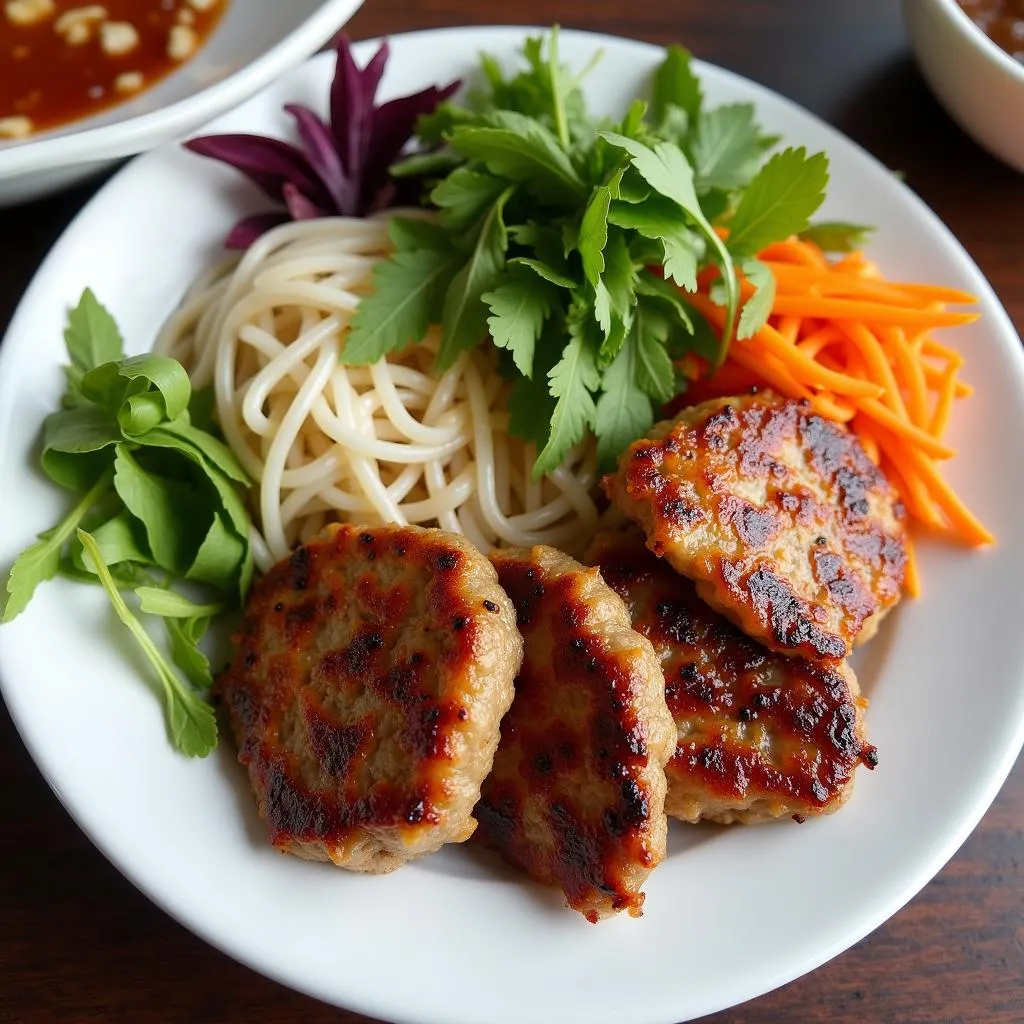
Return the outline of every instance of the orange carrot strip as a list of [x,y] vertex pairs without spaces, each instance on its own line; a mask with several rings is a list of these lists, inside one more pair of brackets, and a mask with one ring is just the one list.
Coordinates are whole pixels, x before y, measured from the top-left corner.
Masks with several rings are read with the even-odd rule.
[[764,260],[780,288],[795,289],[805,292],[813,284],[824,294],[838,295],[848,291],[851,296],[865,297],[876,295],[887,301],[915,306],[926,305],[936,302],[963,305],[973,305],[977,303],[976,297],[961,290],[939,286],[902,282],[890,282],[869,278],[860,273],[845,272],[835,265],[827,269],[798,264]]
[[807,335],[796,344],[798,348],[812,358],[817,357],[821,351],[836,342],[845,340],[845,336],[835,326],[830,324]]
[[819,248],[795,238],[790,239],[772,244],[760,252],[760,258],[766,261],[777,260],[783,262],[795,263],[827,270],[828,266],[827,260]]
[[957,367],[948,368],[939,390],[938,397],[928,428],[930,434],[937,438],[942,436],[946,431],[955,397]]
[[754,373],[773,388],[786,397],[811,400],[811,391],[795,380],[785,367],[780,365],[778,360],[768,353],[758,354],[749,350],[741,350],[739,346],[734,346],[731,353],[734,360]]
[[921,350],[922,355],[930,356],[940,358],[949,363],[954,363],[958,368],[964,364],[964,358],[959,352],[947,346],[942,345],[929,336],[925,336],[922,342]]
[[785,339],[788,344],[793,345],[796,343],[800,330],[802,322],[801,318],[797,317],[782,317],[776,328],[779,334]]
[[877,276],[877,269],[873,263],[869,262],[861,251],[853,251],[840,258],[831,268],[838,272],[851,272],[863,276]]
[[[742,347],[759,348],[781,360],[796,380],[801,380],[809,386],[817,386],[843,394],[879,397],[884,393],[883,388],[877,384],[855,378],[829,370],[787,343],[778,331],[766,324],[750,339],[734,341],[730,351],[734,353]],[[724,325],[724,310],[701,293],[688,296],[690,303],[721,331]]]
[[880,458],[880,452],[878,444],[876,440],[872,434],[864,432],[855,425],[853,425],[854,432],[857,432],[861,444],[871,461],[878,465]]
[[868,377],[883,387],[882,399],[894,413],[905,419],[907,412],[891,367],[878,339],[867,326],[860,322],[846,321],[837,321],[836,325],[853,343],[864,362]]
[[912,516],[935,530],[941,531],[945,529],[945,524],[929,494],[927,488],[906,457],[903,445],[897,437],[881,428],[861,413],[851,426],[860,439],[870,438],[879,448],[887,464],[888,474]]
[[864,398],[859,401],[860,408],[866,415],[902,438],[912,443],[907,447],[914,448],[935,459],[947,459],[955,455],[954,450],[943,444],[926,431],[916,426],[906,419],[900,417],[876,399]]
[[906,407],[911,420],[916,426],[927,428],[928,413],[927,388],[920,360],[914,354],[907,341],[905,331],[900,327],[891,326],[879,328],[876,334],[888,347],[905,382],[907,394]]
[[835,422],[846,423],[853,419],[857,411],[854,406],[840,398],[819,392],[813,395],[811,399],[811,406],[814,411],[825,418]]
[[905,543],[907,558],[904,579],[904,591],[909,598],[914,599],[920,597],[922,590],[915,545],[912,538],[908,536]]
[[906,327],[929,327],[956,326],[968,324],[978,319],[978,314],[954,312],[941,310],[899,308],[880,303],[849,299],[806,297],[777,295],[772,309],[775,313],[781,315],[810,316],[848,320],[864,323],[896,324]]
[[908,447],[907,454],[924,480],[932,496],[960,537],[967,543],[973,546],[978,546],[994,543],[994,537],[971,512],[939,473],[932,460],[927,458],[921,450],[913,447]]

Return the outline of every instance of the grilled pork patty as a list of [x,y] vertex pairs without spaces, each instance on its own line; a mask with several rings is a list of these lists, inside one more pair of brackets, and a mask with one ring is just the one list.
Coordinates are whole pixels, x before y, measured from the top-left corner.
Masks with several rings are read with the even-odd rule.
[[471,813],[498,743],[500,720],[509,707],[523,648],[513,609],[488,560],[460,535],[415,527],[335,525],[282,561],[252,587],[232,662],[216,684],[273,845],[282,851],[360,871],[387,872],[446,843],[466,841],[476,826]]
[[871,637],[882,615],[900,599],[907,558],[905,512],[894,490],[851,432],[810,412],[806,404],[765,393],[715,400],[684,410],[675,420],[659,424],[648,437],[635,442],[621,457],[617,473],[604,478],[605,493],[646,533],[648,547],[695,583],[702,598],[764,644],[787,655],[837,662],[849,655],[855,643]]
[[599,533],[588,551],[587,561],[600,569],[603,579],[624,600],[635,629],[650,640],[662,665],[667,703],[676,723],[676,751],[666,769],[668,779],[667,814],[691,822],[704,819],[725,823],[753,823],[790,815],[800,819],[834,811],[850,796],[856,765],[876,766],[876,751],[864,740],[862,706],[855,677],[847,664],[829,665],[775,654],[748,637],[699,599],[693,584],[647,550],[638,531]]
[[561,886],[568,904],[593,922],[623,910],[639,917],[644,898],[640,886],[664,856],[667,826],[664,810],[666,784],[664,766],[674,750],[674,729],[665,704],[662,674],[649,642],[632,630],[623,603],[592,569],[549,547],[495,551],[491,556],[501,583],[513,602],[524,641],[524,661],[515,682],[515,699],[501,726],[501,741],[475,813],[480,822],[477,837],[542,882]]

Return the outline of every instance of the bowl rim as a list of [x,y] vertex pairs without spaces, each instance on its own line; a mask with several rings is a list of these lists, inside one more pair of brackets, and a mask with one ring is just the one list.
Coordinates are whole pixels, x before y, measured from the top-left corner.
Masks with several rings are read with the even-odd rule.
[[270,47],[226,77],[179,100],[143,114],[127,117],[92,128],[73,129],[0,150],[0,181],[36,171],[55,169],[80,162],[111,160],[136,154],[210,120],[239,104],[311,54],[345,25],[365,0],[322,0],[311,14]]
[[[1024,85],[1024,65],[1012,57],[995,42],[973,21],[956,0],[933,0],[934,4],[943,10],[956,31],[969,43],[979,49],[1006,73]],[[911,4],[916,0],[908,0]]]

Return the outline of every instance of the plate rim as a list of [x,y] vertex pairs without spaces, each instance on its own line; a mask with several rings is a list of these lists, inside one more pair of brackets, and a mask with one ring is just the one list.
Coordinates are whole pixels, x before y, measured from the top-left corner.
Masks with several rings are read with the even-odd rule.
[[[1022,714],[997,766],[985,779],[971,809],[925,859],[918,861],[911,880],[885,902],[883,912],[860,917],[856,925],[822,939],[817,952],[777,973],[768,984],[749,985],[739,980],[725,1002],[716,1001],[688,1016],[690,1020],[758,998],[808,973],[855,945],[891,918],[921,891],[958,851],[991,806],[1024,747],[1024,718]],[[260,953],[225,933],[214,933],[203,921],[195,920],[145,880],[135,877],[130,866],[123,864],[104,837],[87,828],[48,771],[47,757],[16,715],[4,674],[0,671],[0,691],[19,735],[37,768],[75,824],[129,883],[178,923],[226,955],[278,983],[323,1002],[404,1024],[445,1023],[442,1017],[427,1012],[413,1016],[394,1013],[394,1007],[364,990],[345,996],[344,1004],[312,983],[275,966]],[[995,336],[1017,340],[1006,356],[1020,381],[1024,384],[1024,354],[1016,328],[984,273],[942,219],[902,181],[893,180],[903,203],[909,203],[941,235],[947,248],[979,279],[979,298],[989,302],[996,318],[987,317]],[[179,149],[177,141],[157,146],[118,171],[79,210],[47,253],[15,308],[4,338],[14,334],[36,300],[35,292],[57,259],[66,235],[140,162],[158,160]],[[400,32],[358,41],[355,45],[357,56],[386,39],[429,42],[432,38],[468,34],[479,37],[481,47],[503,45],[548,27],[531,25],[459,25]],[[704,60],[695,60],[698,72],[709,70],[750,92],[754,101],[766,95],[792,113],[810,121],[832,139],[838,138],[888,175],[885,165],[856,141],[787,96],[731,70]],[[576,29],[562,29],[562,36],[631,47],[649,54],[664,51],[662,45],[629,37]],[[262,86],[254,95],[289,78],[307,65],[330,60],[330,55],[321,52]],[[8,365],[14,359],[12,346],[0,344],[0,389],[9,375]],[[636,1019],[663,1023],[663,1019],[647,1016]],[[232,115],[234,106],[212,119]]]

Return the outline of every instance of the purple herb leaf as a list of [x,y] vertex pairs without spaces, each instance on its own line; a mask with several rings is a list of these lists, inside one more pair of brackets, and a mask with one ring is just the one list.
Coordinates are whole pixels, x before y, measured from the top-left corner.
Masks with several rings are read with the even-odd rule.
[[340,213],[347,215],[355,215],[358,199],[351,182],[342,166],[331,132],[321,119],[310,109],[296,104],[288,104],[284,108],[295,120],[309,163],[316,172],[333,200],[332,206]]
[[388,44],[383,43],[365,68],[360,70],[355,63],[348,37],[341,33],[336,43],[337,65],[330,93],[330,122],[342,164],[352,179],[359,180],[366,146],[374,111],[374,100],[390,51]]
[[231,166],[246,176],[270,197],[279,201],[283,198],[283,185],[290,182],[314,201],[326,207],[330,207],[330,194],[304,154],[295,147],[276,139],[249,134],[226,134],[196,137],[185,142],[185,147],[196,154],[218,160]]
[[361,204],[372,207],[374,199],[390,178],[389,169],[396,161],[414,131],[417,120],[423,114],[431,112],[458,89],[460,82],[456,81],[442,88],[432,86],[418,93],[392,100],[376,108],[373,119],[362,177]]
[[241,172],[286,209],[243,218],[231,231],[225,244],[230,248],[245,248],[267,230],[290,219],[300,220],[334,215],[361,216],[399,203],[416,201],[421,183],[411,176],[396,182],[389,170],[414,133],[419,116],[429,113],[458,88],[458,81],[443,88],[434,87],[375,107],[375,99],[390,51],[385,42],[362,70],[355,63],[347,37],[342,34],[335,41],[337,60],[329,98],[330,126],[313,111],[297,103],[284,106],[295,122],[302,149],[277,139],[245,134],[203,136],[184,143],[190,151],[225,163]]
[[330,208],[324,208],[312,202],[291,183],[286,183],[282,190],[284,200],[288,211],[293,220],[313,219],[330,215],[334,211]]
[[292,219],[288,213],[283,211],[256,214],[242,219],[231,230],[225,240],[225,247],[234,250],[244,250],[265,233],[275,227],[288,222]]

